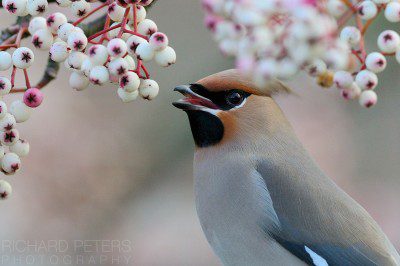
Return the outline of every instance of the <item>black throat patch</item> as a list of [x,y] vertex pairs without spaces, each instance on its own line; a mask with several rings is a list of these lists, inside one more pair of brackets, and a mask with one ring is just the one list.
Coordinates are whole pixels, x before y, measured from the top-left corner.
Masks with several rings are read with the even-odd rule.
[[207,112],[203,111],[197,111],[187,110],[186,112],[189,118],[192,133],[195,143],[199,147],[206,147],[214,145],[218,143],[222,140],[224,133],[224,126],[219,118]]

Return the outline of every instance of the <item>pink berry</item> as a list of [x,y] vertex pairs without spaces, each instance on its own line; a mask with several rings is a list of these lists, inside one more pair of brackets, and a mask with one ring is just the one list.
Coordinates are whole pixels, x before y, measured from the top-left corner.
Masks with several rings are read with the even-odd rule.
[[29,107],[34,108],[38,107],[42,102],[43,100],[43,93],[37,88],[31,88],[27,90],[26,90],[24,94],[23,99],[24,103]]
[[163,50],[168,46],[169,42],[167,35],[161,32],[157,32],[153,34],[152,34],[149,40],[149,42],[152,47],[155,51],[159,51]]

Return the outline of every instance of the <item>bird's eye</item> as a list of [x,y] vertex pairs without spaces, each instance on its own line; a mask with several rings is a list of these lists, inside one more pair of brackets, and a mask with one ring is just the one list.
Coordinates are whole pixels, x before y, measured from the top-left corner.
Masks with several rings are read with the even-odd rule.
[[233,106],[237,106],[241,104],[243,102],[244,98],[244,97],[240,92],[234,91],[235,92],[231,92],[226,95],[226,102],[231,105]]

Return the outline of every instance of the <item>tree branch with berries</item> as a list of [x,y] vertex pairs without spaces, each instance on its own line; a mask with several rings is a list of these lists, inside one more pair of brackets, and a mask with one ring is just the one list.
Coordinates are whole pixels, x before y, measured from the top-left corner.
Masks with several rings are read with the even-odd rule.
[[377,44],[380,51],[370,51],[366,46],[365,37],[370,26],[375,22],[379,15],[383,14],[387,21],[394,23],[400,23],[400,2],[391,0],[282,0],[260,1],[254,0],[233,2],[229,0],[202,0],[203,6],[206,13],[205,22],[217,41],[222,52],[226,55],[236,57],[236,66],[243,74],[251,76],[256,83],[263,86],[272,78],[291,79],[300,72],[305,72],[316,79],[317,83],[323,88],[337,87],[340,95],[346,100],[355,99],[363,106],[369,108],[377,103],[378,74],[387,68],[387,56],[395,56],[400,64],[400,36],[395,30],[384,30],[377,37]]
[[[21,168],[21,157],[28,155],[30,147],[28,142],[22,139],[15,124],[27,121],[35,108],[40,106],[45,96],[41,90],[57,77],[61,62],[70,72],[69,85],[74,89],[80,91],[85,89],[91,84],[99,86],[107,85],[115,88],[117,96],[124,102],[130,102],[140,97],[150,101],[158,95],[159,86],[155,80],[151,79],[151,74],[145,64],[153,60],[162,67],[167,67],[175,63],[176,57],[174,49],[170,47],[167,35],[159,31],[156,23],[147,17],[147,9],[157,1],[150,0],[108,0],[104,1],[38,0],[4,0],[2,4],[6,11],[18,17],[16,23],[3,30],[0,37],[0,71],[10,71],[10,77],[0,76],[0,132],[0,147],[1,171],[7,175],[15,174]],[[35,49],[49,51],[49,58],[42,78],[34,86],[29,78],[29,69],[35,61]],[[53,3],[71,10],[76,18],[69,18],[61,12],[51,13],[44,17],[49,8],[49,3]],[[6,181],[0,180],[0,200],[11,196],[11,187]],[[22,99],[14,101],[8,106],[4,101],[4,96],[11,93],[23,93]],[[34,50],[21,45],[22,39],[30,37]],[[21,73],[25,86],[16,88],[17,73]]]

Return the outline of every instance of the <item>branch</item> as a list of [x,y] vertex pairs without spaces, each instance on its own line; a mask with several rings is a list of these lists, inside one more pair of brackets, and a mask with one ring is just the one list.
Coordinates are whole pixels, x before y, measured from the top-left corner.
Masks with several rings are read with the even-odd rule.
[[[0,44],[6,44],[13,41],[16,37],[21,27],[29,25],[29,21],[31,20],[31,16],[30,15],[23,17],[18,17],[16,23],[8,27],[0,32]],[[54,62],[49,58],[43,75],[40,81],[36,84],[36,88],[40,89],[48,85],[52,81],[56,78],[60,68],[60,63]],[[84,31],[86,36],[90,36],[102,30],[104,26],[104,22],[106,21],[107,15],[104,15],[88,23],[83,23],[78,26]],[[11,90],[11,93],[15,93],[24,92],[27,88],[15,88]],[[26,38],[30,36],[29,31],[23,34],[22,38]],[[154,0],[146,9],[150,9],[157,0]],[[54,0],[49,0],[48,3],[57,2]],[[2,7],[0,4],[0,8]]]

